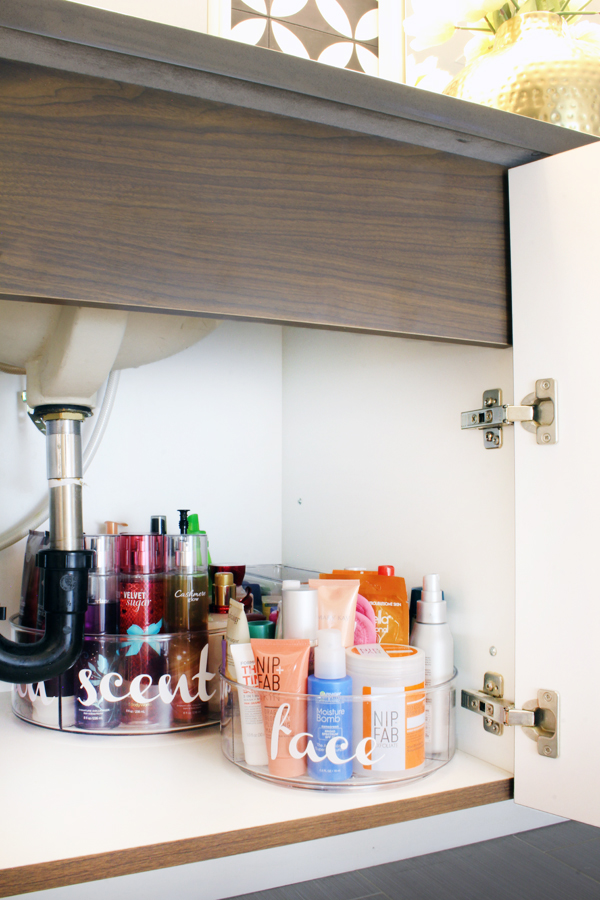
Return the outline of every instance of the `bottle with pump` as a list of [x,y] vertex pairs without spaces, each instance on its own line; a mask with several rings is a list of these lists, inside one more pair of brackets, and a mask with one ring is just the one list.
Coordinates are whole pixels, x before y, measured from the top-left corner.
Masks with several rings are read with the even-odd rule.
[[[323,782],[340,782],[351,778],[353,766],[351,759],[352,749],[352,678],[346,675],[346,652],[342,642],[342,635],[340,629],[320,629],[318,633],[318,641],[314,653],[314,674],[308,676],[308,731],[312,736],[312,742],[320,761],[315,761],[309,756],[307,762],[307,772],[314,779]],[[349,761],[336,762],[336,758]],[[330,748],[326,756],[328,744]]]
[[[411,634],[410,641],[411,645],[423,650],[425,654],[425,690],[444,684],[452,679],[454,671],[453,650],[453,640],[447,620],[447,608],[440,586],[440,576],[436,574],[424,576],[421,598],[417,603],[416,619]],[[427,695],[425,714],[425,753],[428,758],[445,758],[452,752],[453,736],[451,698],[453,692],[444,690],[434,691]]]
[[189,509],[178,509],[179,514],[179,526],[180,534],[184,535],[188,533],[188,529],[189,525],[188,517]]
[[170,633],[207,631],[209,600],[205,542],[202,535],[167,535],[167,571],[164,614],[164,630]]
[[171,707],[173,721],[184,724],[194,724],[205,720],[209,705],[198,697],[200,657],[203,648],[208,642],[208,610],[209,606],[208,571],[206,560],[206,538],[198,534],[167,535],[167,573],[165,584],[164,629],[172,635],[168,647],[167,671],[171,676],[171,689],[178,687]]

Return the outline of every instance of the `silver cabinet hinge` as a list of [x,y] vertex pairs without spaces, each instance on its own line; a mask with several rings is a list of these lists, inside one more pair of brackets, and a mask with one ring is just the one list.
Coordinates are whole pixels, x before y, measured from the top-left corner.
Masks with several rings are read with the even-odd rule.
[[461,690],[461,706],[466,709],[483,717],[484,730],[498,736],[502,734],[505,726],[521,726],[528,737],[537,742],[538,753],[544,757],[557,758],[559,754],[558,738],[559,732],[559,696],[555,691],[542,690],[538,691],[537,700],[529,701],[523,705],[523,709],[516,709],[514,703],[504,699],[504,677],[497,673],[486,672],[482,691]]
[[461,413],[461,429],[475,428],[483,431],[485,449],[497,449],[502,446],[502,427],[520,422],[525,429],[535,433],[538,444],[554,444],[558,442],[557,421],[557,391],[556,380],[547,378],[536,381],[536,390],[524,398],[520,406],[513,406],[502,403],[502,391],[498,389],[487,390],[483,394],[482,408]]

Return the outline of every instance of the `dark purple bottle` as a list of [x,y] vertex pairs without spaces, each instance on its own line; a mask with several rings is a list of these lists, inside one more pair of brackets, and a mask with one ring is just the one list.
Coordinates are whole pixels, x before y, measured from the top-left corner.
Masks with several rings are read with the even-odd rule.
[[88,583],[88,606],[85,617],[85,633],[83,651],[75,667],[75,727],[87,730],[104,730],[116,727],[120,721],[120,704],[107,701],[101,694],[102,679],[117,669],[119,659],[118,622],[119,617],[117,560],[117,535],[88,535],[85,539],[85,548],[96,551],[96,567],[90,571]]
[[23,570],[20,603],[19,624],[27,628],[36,628],[38,616],[38,605],[40,574],[40,570],[37,565],[36,558],[38,552],[43,549],[47,549],[49,545],[49,532],[30,531],[26,543]]
[[[49,532],[30,532],[27,543],[22,586],[20,617],[21,624],[27,627],[27,623],[32,622],[30,627],[37,629],[37,633],[32,638],[32,643],[41,640],[45,629],[44,589],[46,570],[37,567],[37,555],[39,551],[49,548]],[[43,682],[44,692],[48,698],[70,698],[74,696],[74,666],[61,675]],[[29,552],[34,555],[33,560],[33,568],[27,558]],[[28,582],[27,588],[25,588],[26,577]],[[34,692],[38,689],[34,684]]]

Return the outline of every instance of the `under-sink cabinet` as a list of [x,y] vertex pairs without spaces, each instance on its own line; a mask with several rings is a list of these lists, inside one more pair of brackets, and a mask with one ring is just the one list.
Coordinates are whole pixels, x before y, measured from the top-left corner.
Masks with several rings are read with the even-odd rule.
[[[499,671],[518,710],[546,691],[560,698],[558,753],[544,756],[518,725],[494,736],[480,718],[457,704],[458,752],[451,764],[424,781],[377,794],[315,796],[253,781],[221,758],[218,731],[137,738],[54,734],[11,719],[4,693],[1,749],[7,802],[18,811],[13,833],[3,839],[0,896],[218,860],[355,834],[454,814],[511,799],[520,805],[600,826],[596,759],[600,725],[589,713],[587,694],[600,626],[595,570],[600,484],[595,463],[600,427],[589,411],[588,392],[600,374],[597,341],[600,325],[595,257],[598,238],[600,146],[588,136],[359,75],[83,7],[60,0],[28,0],[0,11],[0,206],[0,298],[46,303],[102,306],[216,318],[280,358],[282,489],[282,552],[287,564],[317,568],[398,561],[412,579],[436,564],[447,574],[450,621],[456,642],[460,689],[481,690],[485,671]],[[556,381],[558,442],[543,442],[519,424],[503,425],[503,446],[485,446],[482,432],[461,431],[461,412],[481,407],[482,392],[502,388],[504,404],[519,405],[540,381]],[[246,437],[258,455],[261,422],[251,421]],[[228,374],[245,377],[232,354]],[[123,445],[120,467],[133,464]]]

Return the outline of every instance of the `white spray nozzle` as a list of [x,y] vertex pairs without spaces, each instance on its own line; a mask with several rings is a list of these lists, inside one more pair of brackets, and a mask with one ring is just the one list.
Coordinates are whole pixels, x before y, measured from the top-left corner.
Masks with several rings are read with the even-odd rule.
[[337,679],[344,678],[346,674],[346,666],[345,649],[342,642],[342,635],[340,629],[319,629],[317,633],[317,646],[314,652],[314,673],[317,678],[328,679]]
[[423,577],[423,588],[421,594],[421,598],[417,603],[417,622],[425,624],[440,624],[446,622],[446,604],[443,598],[443,594],[441,590],[439,574],[430,574]]
[[439,574],[431,574],[429,575],[425,575],[423,579],[423,590],[429,592],[441,592],[440,578]]

